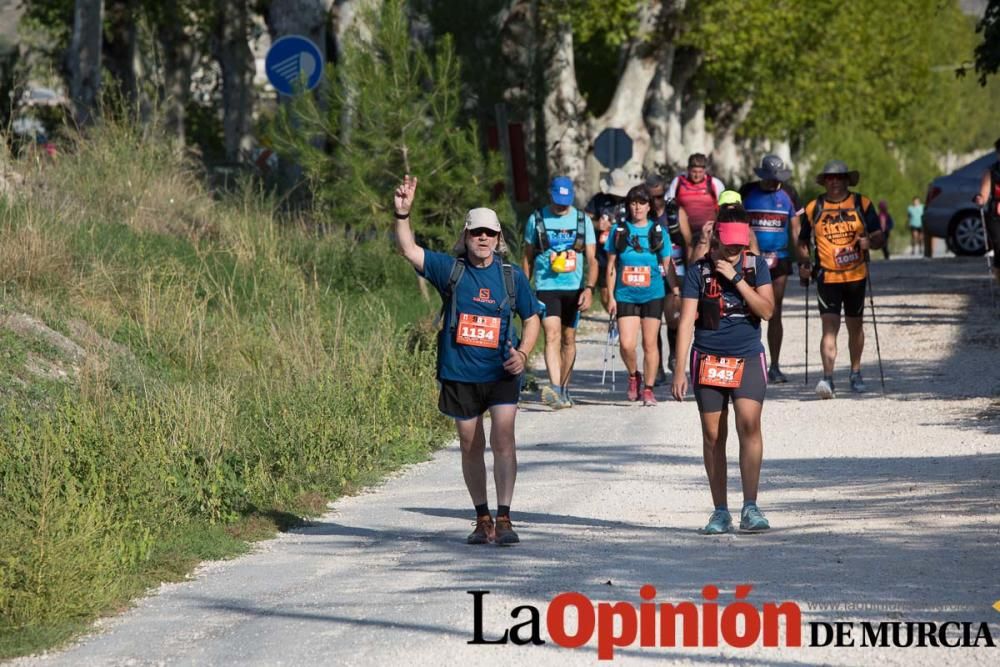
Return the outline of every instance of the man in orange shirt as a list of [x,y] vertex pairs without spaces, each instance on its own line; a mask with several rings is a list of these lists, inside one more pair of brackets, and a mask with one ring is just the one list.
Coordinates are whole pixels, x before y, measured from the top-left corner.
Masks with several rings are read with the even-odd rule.
[[814,274],[810,256],[814,238],[818,303],[822,324],[821,355],[824,375],[815,388],[817,395],[826,400],[835,396],[833,374],[842,310],[847,328],[851,367],[850,386],[852,392],[859,393],[866,389],[860,371],[864,339],[862,324],[868,263],[869,248],[880,249],[884,241],[878,216],[870,200],[863,195],[848,190],[859,182],[859,171],[849,169],[844,162],[836,160],[827,163],[815,181],[826,189],[826,193],[807,204],[802,214],[798,244],[800,279],[809,280]]

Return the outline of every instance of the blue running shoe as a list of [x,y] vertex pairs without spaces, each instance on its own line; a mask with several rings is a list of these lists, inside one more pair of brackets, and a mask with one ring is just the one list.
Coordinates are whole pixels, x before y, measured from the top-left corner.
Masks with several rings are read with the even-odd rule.
[[765,531],[770,528],[769,522],[757,506],[755,504],[744,507],[741,514],[740,531],[755,532]]
[[725,510],[715,510],[712,514],[708,523],[702,531],[703,534],[709,535],[729,533],[732,529],[732,518],[730,513]]

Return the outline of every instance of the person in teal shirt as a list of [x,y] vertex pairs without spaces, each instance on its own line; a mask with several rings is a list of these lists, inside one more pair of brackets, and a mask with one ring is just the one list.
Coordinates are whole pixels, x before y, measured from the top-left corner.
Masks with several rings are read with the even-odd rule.
[[907,208],[908,224],[911,234],[911,255],[916,255],[920,254],[920,249],[923,243],[922,224],[922,219],[924,208],[919,197],[914,197],[912,205]]
[[544,305],[542,325],[545,335],[545,361],[550,383],[540,389],[541,400],[555,410],[572,407],[573,402],[568,389],[576,356],[576,330],[581,312],[590,308],[598,274],[595,232],[590,218],[581,210],[574,207],[574,185],[569,177],[559,176],[553,179],[550,188],[550,204],[534,212],[525,225],[522,267],[527,276],[534,279],[537,298]]
[[[626,218],[618,221],[608,238],[606,248],[608,255],[607,284],[614,286],[608,306],[609,313],[618,320],[621,355],[629,374],[627,397],[630,401],[642,400],[644,405],[655,405],[657,401],[653,392],[653,384],[659,364],[658,334],[665,307],[664,275],[672,293],[665,301],[669,316],[677,310],[680,290],[671,259],[672,251],[669,235],[666,229],[649,218],[651,198],[645,185],[638,185],[630,190],[626,197]],[[646,385],[637,365],[637,348],[641,331]]]

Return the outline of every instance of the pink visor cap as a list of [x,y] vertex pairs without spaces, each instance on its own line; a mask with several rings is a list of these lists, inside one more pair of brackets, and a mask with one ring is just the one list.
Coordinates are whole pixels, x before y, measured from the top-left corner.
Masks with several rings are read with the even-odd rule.
[[721,245],[736,245],[749,246],[749,225],[744,222],[737,222],[717,222],[715,225]]

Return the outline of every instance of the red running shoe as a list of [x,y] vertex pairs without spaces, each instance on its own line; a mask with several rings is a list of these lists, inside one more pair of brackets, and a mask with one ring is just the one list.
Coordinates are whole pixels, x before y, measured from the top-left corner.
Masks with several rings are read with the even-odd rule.
[[628,381],[627,400],[631,401],[635,401],[639,400],[640,392],[640,387],[642,380],[641,373],[637,371],[634,375],[630,375]]
[[642,396],[643,406],[653,406],[657,405],[657,400],[654,395],[653,389],[647,386],[643,389]]

